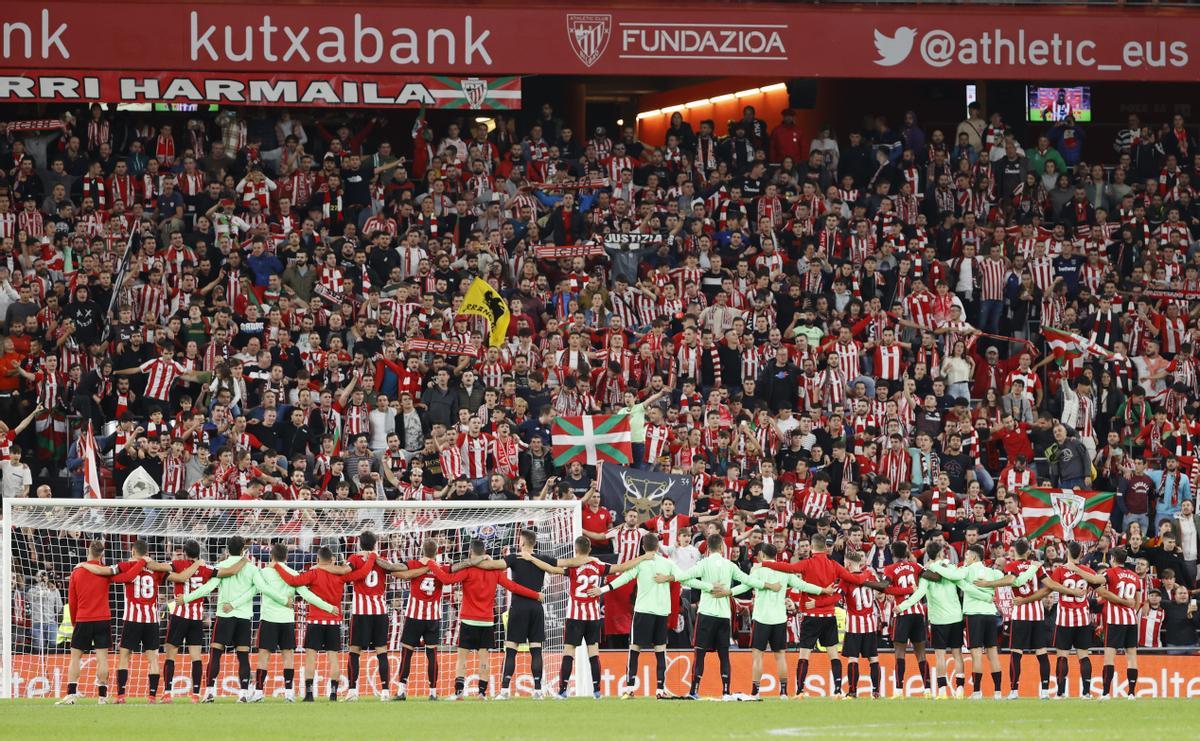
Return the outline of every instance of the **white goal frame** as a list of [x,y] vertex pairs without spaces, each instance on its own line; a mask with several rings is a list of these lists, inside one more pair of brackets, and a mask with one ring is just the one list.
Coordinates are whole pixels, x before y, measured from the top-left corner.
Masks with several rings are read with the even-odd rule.
[[[571,516],[571,539],[582,536],[582,501],[573,500],[454,501],[450,502],[401,500],[391,501],[305,501],[277,500],[248,502],[232,500],[131,500],[120,499],[5,498],[3,502],[3,519],[0,523],[0,699],[11,699],[14,673],[13,557],[14,509],[93,508],[116,510],[169,510],[192,509],[247,510],[284,510],[303,509],[348,511],[361,510],[383,511],[420,510],[494,510],[508,512],[528,510],[532,519],[541,511],[550,510],[568,511]],[[591,695],[590,673],[585,647],[580,646],[575,669],[576,692]],[[460,528],[471,523],[447,522],[444,528]],[[248,537],[266,537],[270,535],[251,532]],[[511,514],[504,520],[514,521]]]

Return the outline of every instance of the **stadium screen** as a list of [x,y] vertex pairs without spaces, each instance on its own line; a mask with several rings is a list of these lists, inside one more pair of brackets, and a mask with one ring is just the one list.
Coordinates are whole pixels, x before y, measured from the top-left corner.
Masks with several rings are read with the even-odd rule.
[[1031,86],[1026,86],[1027,106],[1027,120],[1031,122],[1053,122],[1065,119],[1067,115],[1072,115],[1077,123],[1084,123],[1092,121],[1091,96],[1090,87],[1084,86],[1069,87],[1047,86]]

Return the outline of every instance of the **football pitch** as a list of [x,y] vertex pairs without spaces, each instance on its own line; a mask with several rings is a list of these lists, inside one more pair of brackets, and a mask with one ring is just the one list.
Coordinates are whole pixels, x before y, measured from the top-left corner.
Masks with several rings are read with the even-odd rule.
[[81,736],[90,739],[175,738],[335,739],[387,737],[470,738],[647,738],[674,739],[774,737],[779,738],[1031,738],[1077,739],[1116,738],[1195,738],[1200,706],[1192,700],[1037,701],[814,699],[763,702],[657,701],[648,699],[464,701],[460,702],[413,700],[385,704],[365,698],[356,703],[287,704],[277,700],[245,706],[228,699],[213,705],[174,704],[153,706],[132,699],[128,705],[98,707],[91,698],[74,707],[54,707],[52,701],[0,702],[0,738],[29,739]]

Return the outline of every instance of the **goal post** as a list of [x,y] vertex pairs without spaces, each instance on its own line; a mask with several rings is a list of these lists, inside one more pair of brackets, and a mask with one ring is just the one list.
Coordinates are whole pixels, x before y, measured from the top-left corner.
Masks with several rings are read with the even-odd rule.
[[[351,502],[325,501],[239,501],[43,499],[4,499],[0,538],[0,698],[57,696],[65,692],[70,624],[64,615],[71,569],[86,558],[87,543],[98,538],[106,543],[105,563],[128,561],[132,543],[146,540],[151,558],[164,563],[180,557],[184,542],[196,540],[207,563],[220,561],[227,539],[239,535],[247,541],[246,556],[265,566],[270,545],[281,541],[290,547],[289,565],[302,570],[313,564],[318,547],[329,546],[340,561],[357,551],[357,536],[367,529],[377,534],[379,557],[395,562],[419,559],[425,539],[437,540],[441,564],[465,559],[471,539],[480,538],[493,558],[516,551],[522,528],[536,532],[539,552],[559,557],[573,555],[573,539],[583,533],[580,501],[494,501],[446,502],[409,501]],[[566,578],[547,574],[543,594],[547,633],[543,648],[545,688],[553,690],[562,651],[568,598]],[[453,684],[460,586],[451,584],[444,589],[438,680],[439,694],[447,694]],[[399,661],[400,637],[411,581],[393,578],[388,581],[387,601],[391,626],[388,649],[394,684]],[[468,667],[468,673],[494,678],[491,687],[498,687],[509,594],[498,589],[496,609],[496,650],[488,667]],[[109,684],[114,686],[125,596],[123,585],[112,585],[109,596],[113,624]],[[129,696],[136,698],[147,695],[147,665],[143,655],[133,655],[129,668]],[[409,694],[427,693],[425,653],[416,651],[409,679]],[[174,585],[164,582],[158,595],[160,634],[165,644],[167,618],[174,605]],[[379,689],[374,659],[364,656],[359,687],[367,695]],[[230,695],[236,688],[236,658],[225,657],[218,695]],[[529,689],[529,661],[522,650],[512,688],[519,694]],[[79,682],[80,693],[94,694],[95,664],[85,659]],[[204,658],[206,666],[215,601],[209,596],[204,607]],[[591,692],[586,659],[576,662],[575,683],[579,694]],[[279,691],[280,660],[277,654],[271,660],[268,695]],[[348,632],[352,590],[347,587],[342,607],[343,630]],[[175,673],[173,692],[191,686],[185,669]],[[302,646],[303,604],[296,604],[297,640]],[[254,598],[254,627],[256,636],[260,597]],[[298,655],[296,676],[304,663]]]

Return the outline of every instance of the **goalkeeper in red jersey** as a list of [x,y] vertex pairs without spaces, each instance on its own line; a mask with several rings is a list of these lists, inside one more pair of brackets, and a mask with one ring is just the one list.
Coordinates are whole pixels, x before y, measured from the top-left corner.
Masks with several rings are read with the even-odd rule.
[[[431,573],[443,584],[463,583],[454,696],[449,699],[458,700],[464,697],[466,667],[471,654],[475,654],[479,668],[478,688],[480,697],[487,698],[489,654],[495,648],[495,613],[496,587],[501,586],[513,593],[540,602],[543,595],[509,580],[501,570],[488,570],[472,566],[454,574],[448,573],[430,557],[422,562],[429,567]],[[487,555],[484,540],[472,539],[468,553],[474,559],[482,559]]]

